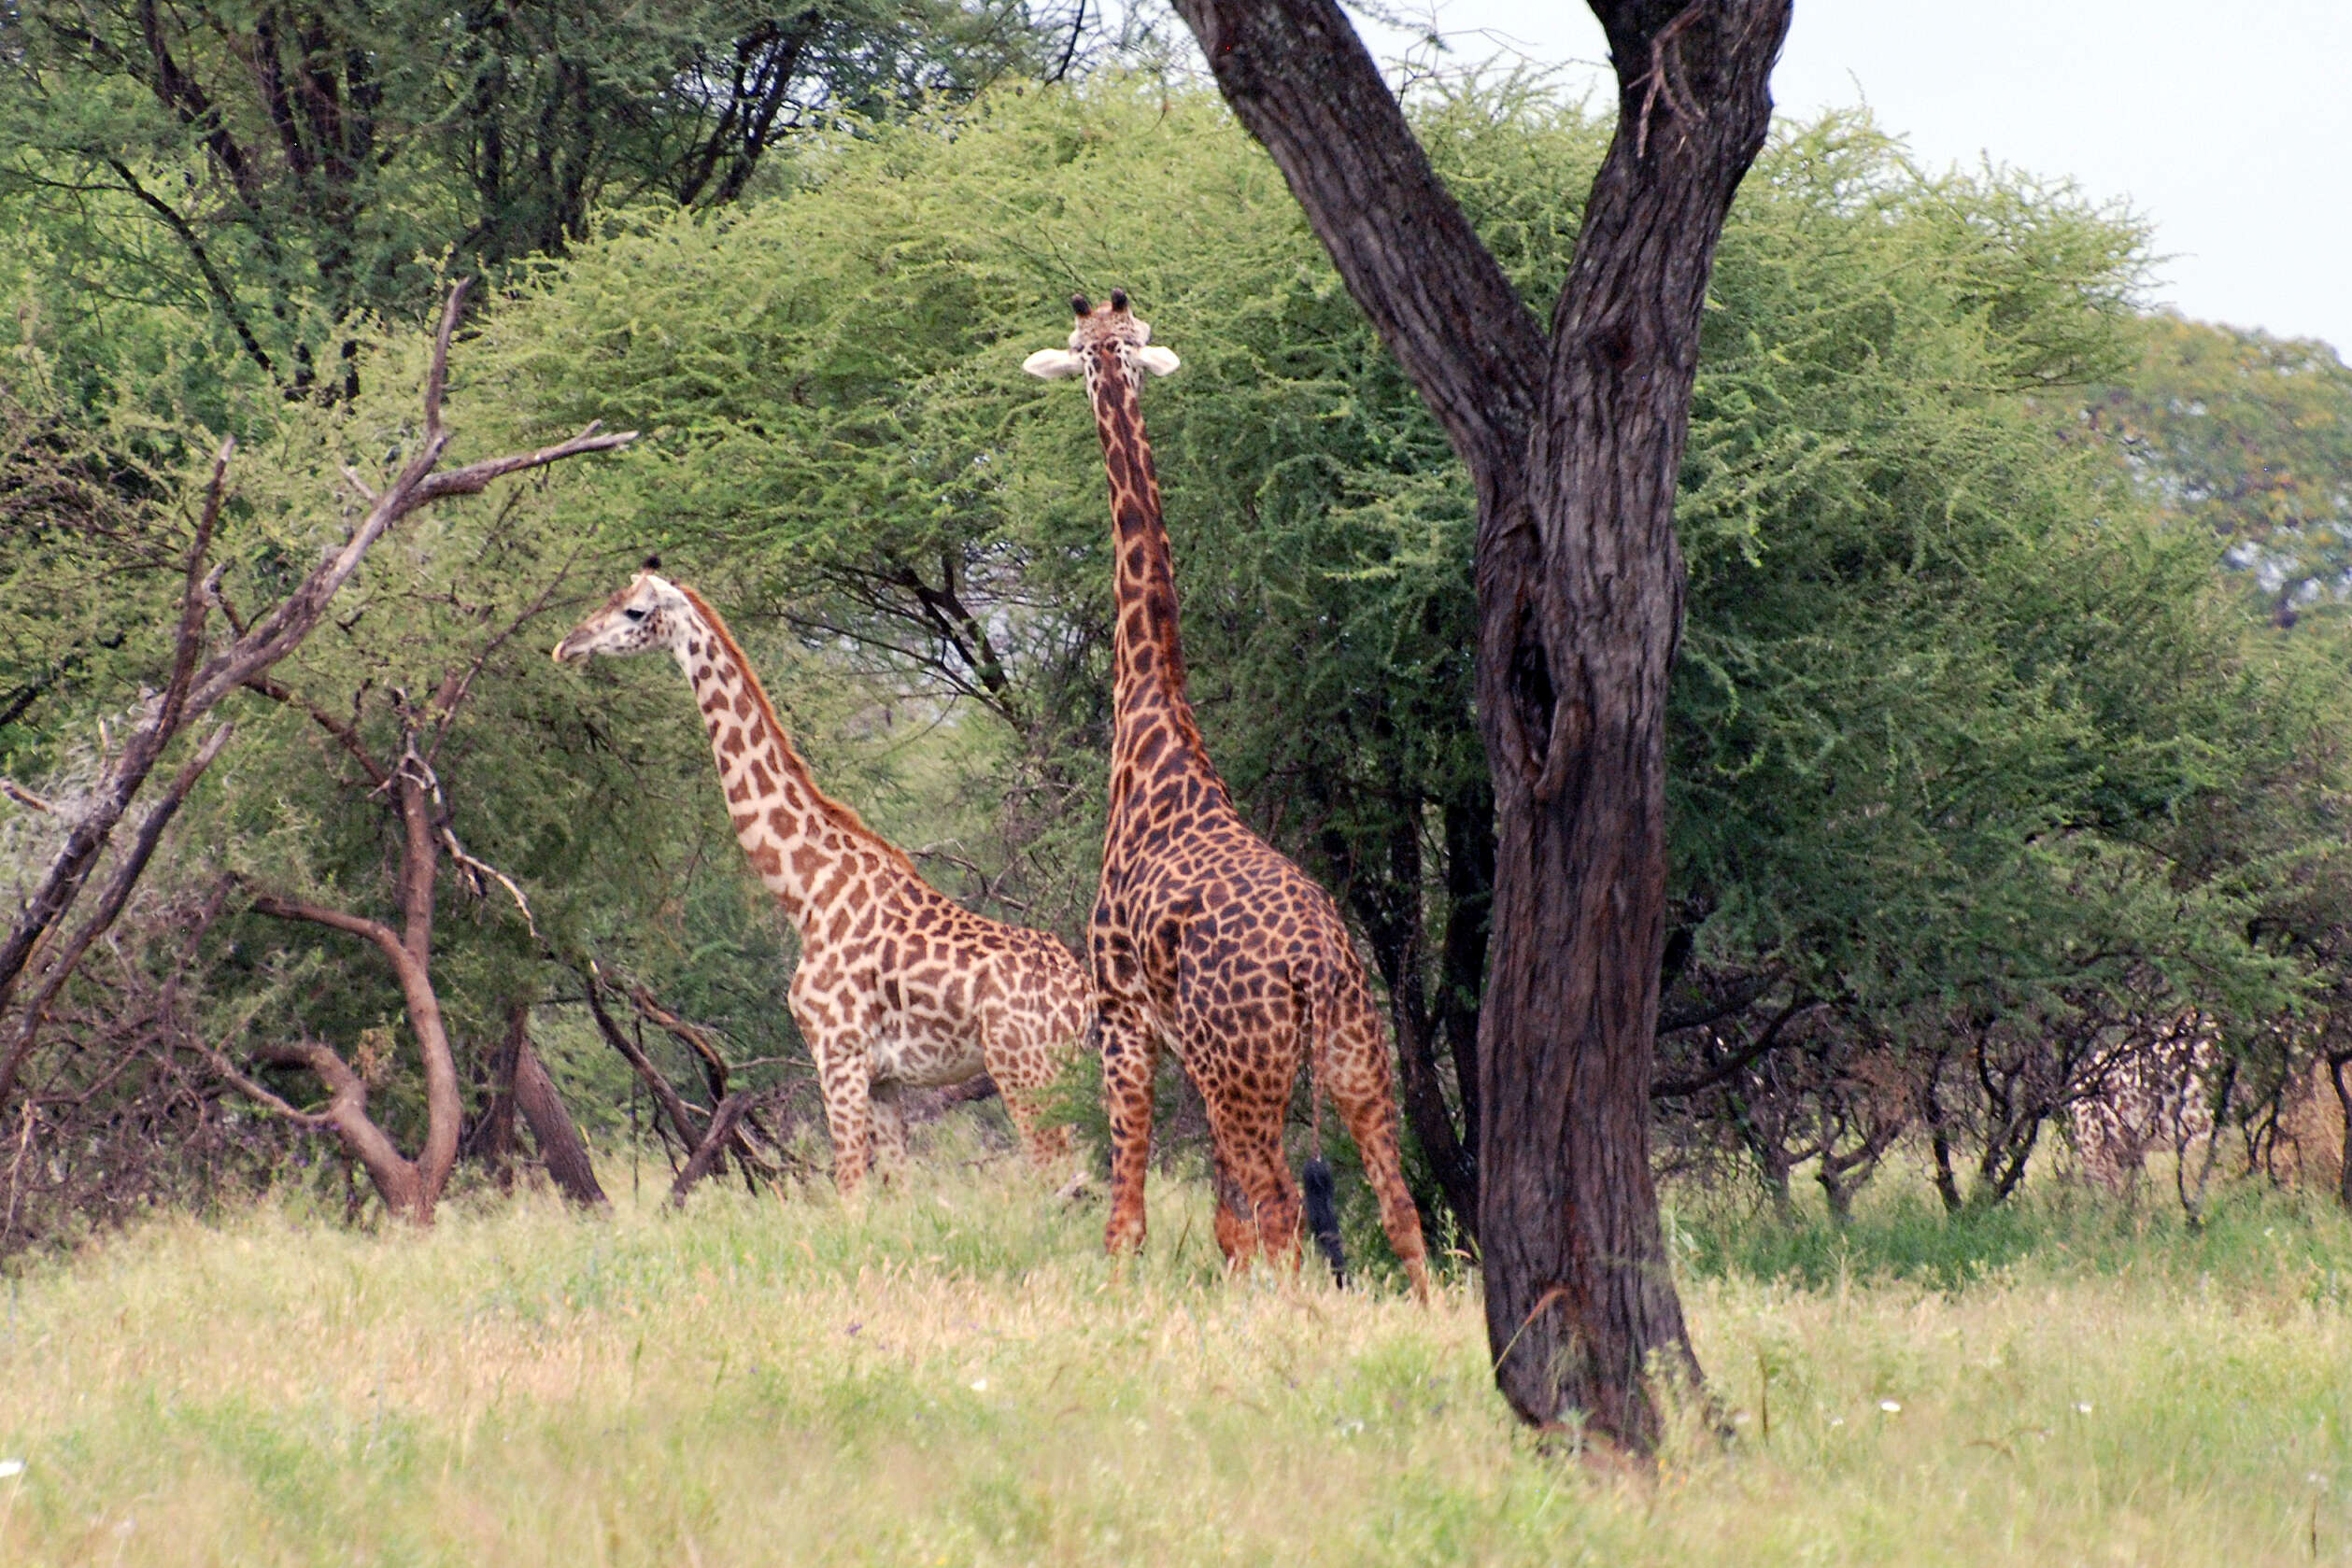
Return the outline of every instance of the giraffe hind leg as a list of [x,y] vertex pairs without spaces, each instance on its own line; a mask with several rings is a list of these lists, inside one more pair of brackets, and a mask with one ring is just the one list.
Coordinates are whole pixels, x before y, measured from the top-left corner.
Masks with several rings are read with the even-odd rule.
[[828,1130],[833,1149],[835,1183],[838,1192],[845,1200],[858,1195],[871,1165],[871,1088],[861,1040],[814,1034],[803,1022],[803,1033],[808,1036],[818,1069]]
[[871,1122],[874,1169],[879,1180],[886,1185],[904,1171],[908,1162],[908,1131],[901,1094],[902,1085],[893,1079],[870,1083]]
[[1219,1239],[1225,1246],[1229,1264],[1238,1270],[1261,1254],[1270,1262],[1295,1266],[1298,1256],[1300,1201],[1282,1147],[1283,1100],[1275,1095],[1236,1095],[1228,1089],[1205,1094],[1220,1172]]
[[1367,1179],[1378,1202],[1382,1227],[1419,1299],[1427,1301],[1429,1289],[1424,1243],[1418,1212],[1403,1178],[1398,1137],[1398,1113],[1390,1085],[1384,1037],[1368,997],[1359,992],[1324,1039],[1320,1062],[1325,1089],[1358,1148]]
[[1028,1049],[999,1024],[984,1036],[983,1059],[1031,1166],[1041,1174],[1056,1170],[1069,1159],[1075,1138],[1069,1125],[1044,1125],[1050,1107],[1050,1093],[1058,1067],[1074,1052],[1073,1041],[1058,1042],[1060,1048]]

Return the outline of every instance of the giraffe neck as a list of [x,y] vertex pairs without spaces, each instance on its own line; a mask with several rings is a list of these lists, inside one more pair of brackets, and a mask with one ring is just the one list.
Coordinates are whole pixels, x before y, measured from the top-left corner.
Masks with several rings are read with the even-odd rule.
[[1104,343],[1087,351],[1086,382],[1105,458],[1113,523],[1115,623],[1113,764],[1158,738],[1158,746],[1171,744],[1214,779],[1188,698],[1173,569],[1152,454],[1144,430],[1135,384],[1114,345]]
[[711,742],[736,837],[767,887],[776,896],[806,946],[820,917],[852,900],[871,896],[882,881],[898,872],[914,875],[902,853],[863,824],[853,810],[824,794],[780,726],[762,686],[715,609],[686,589],[697,620],[672,648],[690,683]]

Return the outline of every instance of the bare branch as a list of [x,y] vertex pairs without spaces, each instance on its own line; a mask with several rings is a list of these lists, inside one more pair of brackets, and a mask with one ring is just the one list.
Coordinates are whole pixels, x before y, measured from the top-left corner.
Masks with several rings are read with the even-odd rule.
[[319,727],[333,737],[353,758],[359,762],[375,785],[380,787],[389,782],[390,774],[366,750],[354,727],[325,712],[267,675],[256,675],[243,684],[246,689],[282,704],[305,711]]
[[[161,699],[117,755],[107,759],[91,808],[77,824],[0,945],[0,1009],[7,1006],[37,942],[74,904],[106,844],[176,733],[289,655],[309,634],[375,541],[411,512],[443,496],[477,493],[494,477],[628,444],[635,432],[599,436],[593,428],[574,440],[529,453],[483,460],[445,475],[433,473],[449,439],[441,418],[447,376],[447,353],[467,288],[457,284],[441,316],[426,392],[426,437],[390,488],[373,498],[369,511],[343,545],[311,571],[294,591],[249,626],[240,625],[231,646],[197,666],[205,610],[221,600],[216,579],[202,569],[222,505],[231,445],[224,444],[216,459],[186,570],[187,580],[171,677]],[[0,1063],[0,1102],[13,1082],[13,1067]]]
[[445,824],[441,829],[442,841],[456,864],[472,875],[478,890],[480,879],[487,877],[499,883],[509,894],[525,921],[535,944],[544,951],[548,950],[548,944],[536,925],[530,904],[520,886],[504,872],[465,851],[451,829]]
[[313,1131],[330,1132],[336,1130],[336,1120],[330,1114],[302,1110],[239,1070],[223,1051],[199,1039],[193,1046],[208,1062],[220,1077],[248,1098],[295,1125]]
[[409,508],[448,496],[476,494],[494,479],[510,473],[545,466],[573,456],[620,448],[636,440],[637,431],[598,434],[598,425],[592,423],[586,431],[570,440],[527,453],[485,459],[445,473],[434,473],[421,480]]
[[234,727],[224,724],[217,727],[182,768],[163,798],[149,811],[125,855],[102,890],[96,909],[59,952],[47,957],[39,968],[40,983],[21,1012],[15,1034],[0,1062],[0,1098],[4,1096],[30,1052],[47,1011],[93,942],[110,927],[120,913],[177,810],[230,738]]
[[702,1137],[674,1179],[669,1200],[675,1207],[683,1208],[689,1190],[719,1163],[730,1141],[734,1137],[738,1124],[749,1106],[751,1095],[734,1093],[720,1101]]
[[55,808],[51,802],[7,779],[0,778],[0,794],[28,809],[44,813],[52,812]]

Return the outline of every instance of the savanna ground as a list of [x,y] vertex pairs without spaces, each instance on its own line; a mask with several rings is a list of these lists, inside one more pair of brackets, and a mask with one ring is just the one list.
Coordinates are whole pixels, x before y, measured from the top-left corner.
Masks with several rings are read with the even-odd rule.
[[1458,1275],[1427,1311],[1390,1290],[1339,1293],[1321,1280],[1220,1276],[1200,1183],[1158,1180],[1147,1260],[1120,1284],[1098,1251],[1099,1207],[1065,1204],[951,1129],[897,1188],[852,1212],[818,1191],[780,1201],[706,1187],[683,1216],[660,1209],[652,1176],[607,1219],[582,1219],[540,1197],[460,1204],[432,1234],[362,1233],[286,1201],[216,1221],[165,1220],[10,1278],[0,1340],[0,1455],[23,1466],[0,1485],[0,1561],[11,1563],[1499,1562],[2288,1562],[2352,1561],[2352,1224],[2320,1205],[2237,1191],[2192,1231],[2159,1193],[2132,1210],[2053,1183],[2017,1207],[1952,1222],[1900,1191],[1885,1194],[1845,1232],[1681,1203],[1673,1226],[1694,1335],[1736,1436],[1721,1444],[1686,1411],[1653,1476],[1594,1469],[1516,1428],[1491,1390],[1475,1290]]

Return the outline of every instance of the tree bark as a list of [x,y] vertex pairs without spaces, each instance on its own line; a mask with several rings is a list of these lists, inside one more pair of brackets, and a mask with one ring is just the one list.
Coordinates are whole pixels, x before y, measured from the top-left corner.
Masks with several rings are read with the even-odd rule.
[[[427,1101],[427,1131],[424,1146],[414,1166],[418,1184],[416,1199],[402,1211],[418,1224],[429,1226],[455,1160],[462,1109],[453,1057],[439,1004],[426,963],[416,956],[399,934],[377,922],[349,912],[264,894],[254,897],[252,907],[261,914],[319,925],[371,940],[390,962],[402,989],[405,1009],[424,1068]],[[333,1054],[320,1045],[318,1052]]]
[[515,1081],[522,1040],[521,1019],[527,1015],[527,1006],[518,1004],[510,1007],[507,1031],[489,1061],[489,1082],[479,1114],[461,1140],[460,1156],[490,1165],[502,1192],[511,1191],[516,1147]]
[[726,1096],[713,1111],[710,1126],[674,1179],[669,1199],[673,1207],[683,1207],[692,1187],[715,1169],[723,1168],[724,1152],[750,1102],[751,1096],[742,1092]]
[[518,1030],[514,1090],[515,1105],[531,1129],[548,1177],[566,1198],[584,1207],[602,1208],[609,1202],[595,1175],[588,1152],[554,1082],[534,1052],[527,1035]]
[[1768,76],[1788,23],[1791,0],[1592,0],[1609,39],[1620,92],[1620,123],[1594,189],[1548,340],[1438,180],[1373,63],[1334,0],[1175,0],[1236,114],[1270,152],[1340,274],[1466,461],[1478,499],[1479,715],[1495,793],[1497,844],[1489,978],[1480,1014],[1481,1241],[1497,1383],[1517,1413],[1539,1426],[1570,1421],[1639,1449],[1655,1442],[1661,1415],[1647,1369],[1697,1374],[1669,1270],[1649,1168],[1648,1093],[1665,921],[1664,703],[1680,627],[1683,572],[1672,518],[1705,292],[1724,214],[1769,128]]

